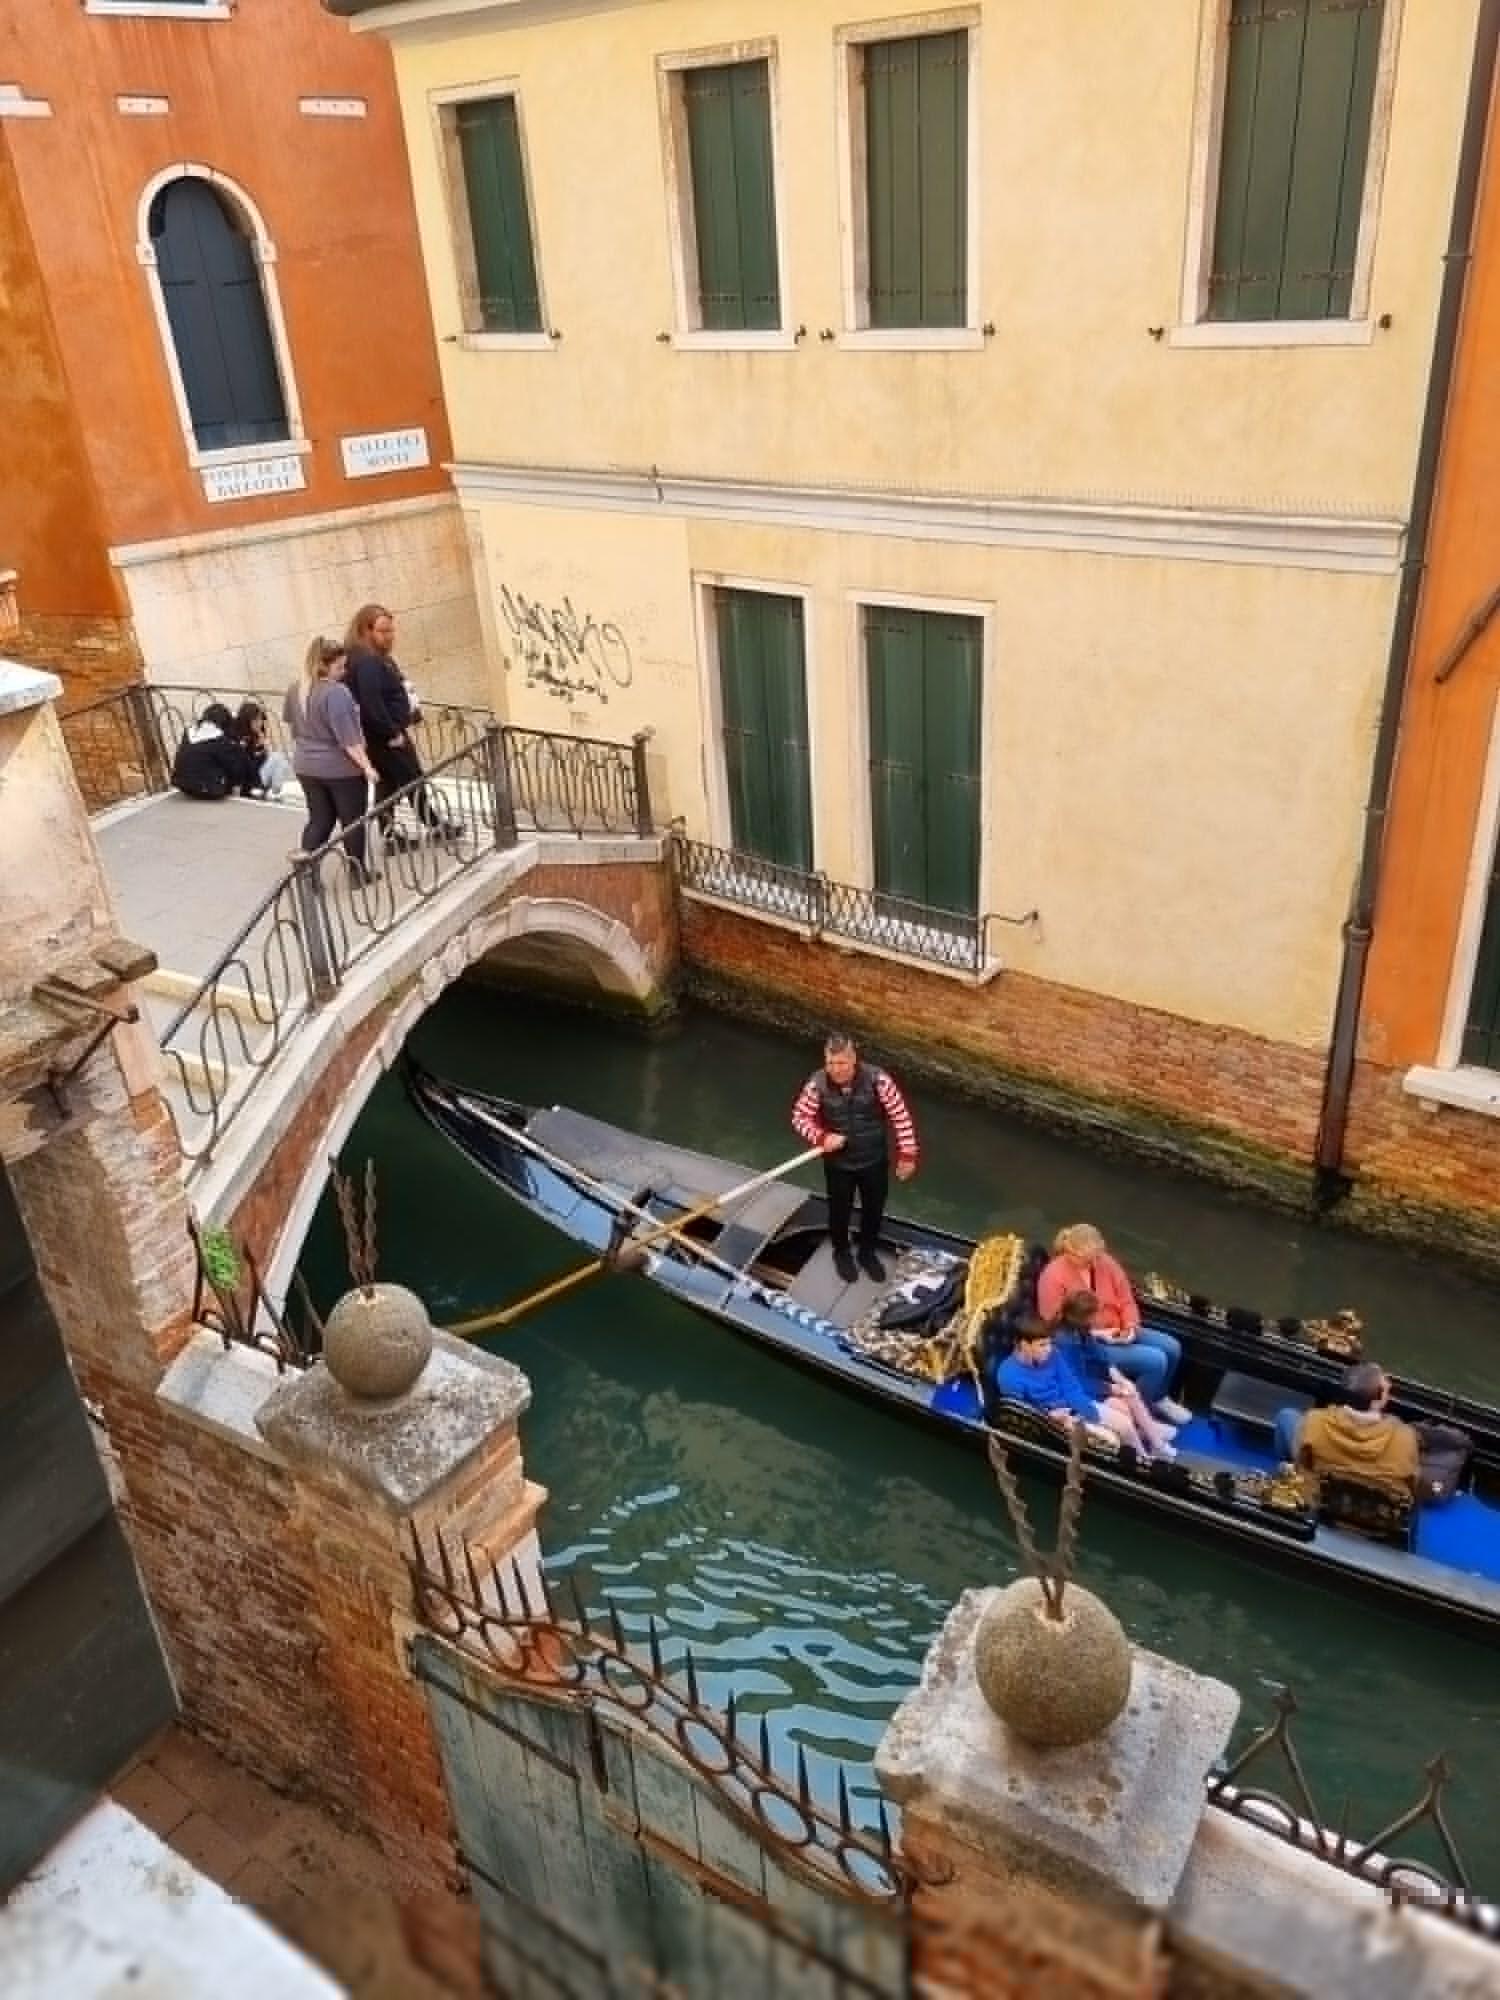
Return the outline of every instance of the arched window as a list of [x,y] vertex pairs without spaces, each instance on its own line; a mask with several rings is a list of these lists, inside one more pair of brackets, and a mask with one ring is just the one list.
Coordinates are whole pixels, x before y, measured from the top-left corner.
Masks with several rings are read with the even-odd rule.
[[209,181],[196,175],[171,179],[154,193],[148,212],[148,234],[189,421],[197,449],[207,452],[287,440],[292,434],[255,239],[241,210]]

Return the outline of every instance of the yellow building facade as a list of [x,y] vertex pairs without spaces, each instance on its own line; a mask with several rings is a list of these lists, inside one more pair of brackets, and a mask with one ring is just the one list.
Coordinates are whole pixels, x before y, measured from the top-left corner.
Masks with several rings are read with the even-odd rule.
[[[1128,1075],[1035,1028],[1051,996],[1070,1022],[1093,1000],[1181,1033],[1189,1070],[1227,1042],[1287,1057],[1301,1126],[1313,1120],[1403,546],[1478,0],[1290,0],[993,0],[927,9],[821,0],[332,0],[393,46],[457,463],[501,713],[513,723],[616,736],[648,728],[657,786],[690,837],[733,855],[712,878],[724,903],[775,902],[767,883],[810,871],[909,921],[905,960],[957,913],[976,925],[977,953],[935,999],[977,1025],[954,1033],[1009,1067],[1153,1100],[1152,1057]],[[865,942],[849,925],[842,976],[857,997]],[[1214,1118],[1189,1077],[1178,1110]]]

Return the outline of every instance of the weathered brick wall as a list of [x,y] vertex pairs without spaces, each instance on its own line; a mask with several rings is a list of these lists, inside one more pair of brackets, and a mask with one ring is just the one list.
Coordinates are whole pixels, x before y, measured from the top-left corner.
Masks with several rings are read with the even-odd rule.
[[1363,1062],[1357,1065],[1348,1132],[1346,1166],[1355,1181],[1350,1214],[1364,1224],[1500,1266],[1500,1120],[1453,1107],[1429,1105],[1403,1091],[1400,1072]]
[[126,616],[46,614],[26,611],[23,599],[20,629],[6,638],[4,649],[8,656],[57,674],[63,682],[63,708],[74,709],[144,679],[144,665],[132,623]]
[[677,897],[669,863],[622,862],[595,864],[582,869],[545,864],[537,866],[512,893],[583,901],[628,927],[643,951],[654,978],[663,984],[671,978],[677,964],[679,945]]
[[1291,1188],[1298,1166],[1311,1160],[1324,1078],[1321,1053],[1277,1044],[1235,1029],[1208,1025],[1009,971],[979,988],[915,967],[841,949],[686,898],[682,910],[682,954],[689,986],[812,1028],[850,1022],[918,1071],[947,1079],[1008,1105],[1097,1133],[1112,1131],[1162,1154],[1188,1158],[1236,1180]]

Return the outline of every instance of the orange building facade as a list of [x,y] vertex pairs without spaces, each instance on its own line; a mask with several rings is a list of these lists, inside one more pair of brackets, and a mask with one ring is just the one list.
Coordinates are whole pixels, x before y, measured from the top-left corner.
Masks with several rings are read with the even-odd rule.
[[1500,112],[1493,100],[1469,272],[1438,468],[1428,557],[1407,677],[1362,1008],[1346,1158],[1363,1202],[1400,1206],[1412,1220],[1490,1255],[1500,1255],[1500,615]]
[[357,602],[379,597],[399,613],[401,658],[432,698],[483,699],[486,681],[463,522],[443,467],[450,445],[387,51],[354,38],[309,0],[14,0],[0,14],[0,278],[6,334],[0,400],[7,469],[0,487],[0,568],[18,571],[22,627],[6,648],[61,669],[73,703],[134,678],[270,689],[284,685],[313,632],[340,629]]

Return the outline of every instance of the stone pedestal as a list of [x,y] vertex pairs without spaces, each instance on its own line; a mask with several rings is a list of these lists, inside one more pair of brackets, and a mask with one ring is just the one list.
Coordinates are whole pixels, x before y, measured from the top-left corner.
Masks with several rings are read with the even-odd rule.
[[986,1703],[975,1674],[975,1638],[981,1619],[1000,1592],[972,1590],[961,1599],[929,1654],[920,1685],[898,1710],[876,1755],[882,1788],[903,1808],[903,1843],[928,1882],[917,1900],[933,1976],[952,1980],[986,1967],[987,1991],[1000,1995],[1035,1990],[1023,1982],[1045,1973],[1074,1995],[1154,1995],[1160,1984],[1157,1917],[1169,1903],[1186,1865],[1205,1805],[1204,1780],[1229,1738],[1240,1704],[1234,1690],[1144,1651],[1133,1651],[1129,1700],[1116,1721],[1094,1740],[1066,1750],[1033,1749],[1008,1730]]

